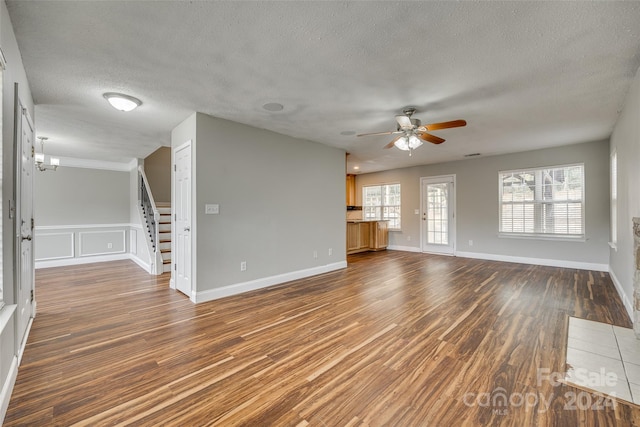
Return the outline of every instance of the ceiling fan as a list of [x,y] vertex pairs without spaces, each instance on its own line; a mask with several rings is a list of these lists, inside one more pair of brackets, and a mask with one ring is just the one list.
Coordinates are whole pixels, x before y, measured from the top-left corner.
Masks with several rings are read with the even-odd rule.
[[400,134],[383,148],[388,149],[394,146],[403,151],[409,151],[410,156],[413,150],[422,145],[424,141],[436,144],[440,144],[446,140],[426,132],[429,131],[466,126],[466,120],[457,120],[445,122],[422,125],[420,120],[411,118],[417,109],[408,107],[403,110],[404,115],[398,115],[395,117],[397,122],[397,130],[385,132],[358,134],[357,137],[364,136],[383,135]]

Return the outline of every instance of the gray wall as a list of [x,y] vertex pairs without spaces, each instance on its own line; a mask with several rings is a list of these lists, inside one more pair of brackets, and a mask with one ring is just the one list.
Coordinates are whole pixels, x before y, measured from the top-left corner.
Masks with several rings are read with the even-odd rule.
[[639,70],[627,96],[625,105],[619,117],[611,138],[611,151],[616,150],[618,162],[618,198],[617,221],[618,234],[617,239],[617,248],[610,249],[610,270],[614,279],[622,289],[626,299],[625,303],[629,312],[632,308],[633,294],[633,277],[635,266],[633,257],[632,217],[640,217],[640,75]]
[[155,202],[171,202],[171,147],[161,147],[144,159],[144,170],[146,174]]
[[[414,209],[420,209],[420,178],[425,177],[452,174],[456,175],[457,232],[456,251],[461,252],[502,256],[559,260],[607,265],[609,256],[607,246],[609,227],[609,147],[608,140],[576,145],[498,156],[492,156],[447,163],[414,167],[360,175],[356,179],[358,204],[362,204],[362,185],[401,182],[402,200],[402,232],[390,232],[390,246],[420,248],[420,216],[414,214]],[[586,238],[585,242],[539,240],[523,238],[498,238],[498,171],[513,169],[568,164],[572,163],[585,163]],[[469,240],[473,240],[473,246],[469,246]]]
[[78,168],[60,167],[54,172],[36,172],[34,180],[34,203],[35,221],[37,226],[51,226],[66,225],[130,223],[130,172]]
[[[7,67],[2,74],[3,83],[2,96],[2,151],[1,149],[2,179],[0,186],[0,200],[2,200],[2,212],[0,218],[2,230],[0,250],[2,254],[0,258],[0,286],[4,292],[2,296],[7,306],[0,310],[13,310],[7,305],[15,304],[13,257],[14,259],[14,220],[9,218],[8,201],[13,199],[14,171],[13,164],[15,155],[13,147],[14,119],[14,83],[19,82],[19,96],[33,119],[34,115],[33,102],[18,46],[5,2],[0,3],[0,44],[7,61]],[[23,337],[15,337],[15,318],[12,314],[4,328],[0,329],[0,387],[5,387],[8,392],[12,389],[15,371],[10,370],[16,358],[18,351],[16,343],[21,342]],[[0,422],[4,416],[9,399],[9,395],[2,395],[3,399],[0,403]]]
[[[192,154],[195,161],[195,215],[197,239],[196,291],[201,291],[345,261],[346,257],[345,234],[345,152],[341,150],[197,113],[197,137],[193,138],[192,128],[184,123],[175,130],[171,141],[175,147],[191,138],[196,148]],[[220,215],[204,215],[205,203],[216,203],[220,205]],[[240,261],[247,261],[247,271],[240,272]],[[193,116],[186,120],[193,126]],[[315,250],[319,257],[312,257]],[[333,255],[327,255],[331,247]]]

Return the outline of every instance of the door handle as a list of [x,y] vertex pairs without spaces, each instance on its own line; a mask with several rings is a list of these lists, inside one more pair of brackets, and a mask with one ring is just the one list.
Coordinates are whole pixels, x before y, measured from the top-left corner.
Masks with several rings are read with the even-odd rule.
[[184,232],[185,231],[189,232],[190,231],[190,227],[189,226],[185,226],[184,228]]
[[26,236],[20,236],[22,237],[22,241],[27,240],[27,241],[31,241],[32,240],[32,236],[30,235]]

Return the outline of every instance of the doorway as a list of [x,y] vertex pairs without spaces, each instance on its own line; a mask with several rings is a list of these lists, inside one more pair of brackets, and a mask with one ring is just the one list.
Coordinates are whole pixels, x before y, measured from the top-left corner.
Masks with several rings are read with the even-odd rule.
[[34,162],[34,127],[28,112],[18,97],[18,85],[15,84],[15,93],[16,141],[16,167],[15,200],[17,201],[16,224],[15,228],[16,242],[15,246],[16,254],[15,258],[17,315],[17,334],[16,339],[20,350],[24,347],[30,323],[35,314],[33,239],[34,222],[33,217],[33,184]]
[[455,175],[446,175],[433,177],[421,178],[421,247],[423,252],[453,255],[455,251]]
[[174,200],[172,204],[174,215],[174,249],[175,258],[172,276],[175,280],[176,289],[192,299],[192,239],[191,235],[192,219],[192,189],[191,174],[192,170],[191,155],[191,140],[174,149],[173,153],[174,165],[173,190]]

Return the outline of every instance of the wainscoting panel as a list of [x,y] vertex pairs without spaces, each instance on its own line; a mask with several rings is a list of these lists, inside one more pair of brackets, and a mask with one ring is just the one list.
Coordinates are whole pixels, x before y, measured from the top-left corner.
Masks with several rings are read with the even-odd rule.
[[60,233],[54,233],[46,234],[36,233],[35,254],[35,259],[41,261],[73,258],[75,253],[74,249],[75,245],[74,242],[75,232],[62,232]]
[[124,253],[126,252],[126,230],[102,230],[100,231],[95,231],[79,232],[79,257],[102,255]]

